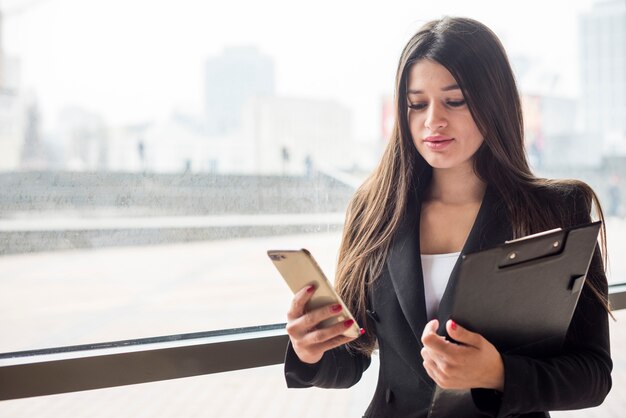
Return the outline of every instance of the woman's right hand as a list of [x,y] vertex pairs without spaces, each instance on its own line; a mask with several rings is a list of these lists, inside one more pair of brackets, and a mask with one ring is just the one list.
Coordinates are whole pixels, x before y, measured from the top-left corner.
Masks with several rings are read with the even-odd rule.
[[286,328],[294,350],[300,360],[305,363],[314,364],[320,361],[326,351],[351,341],[356,338],[343,336],[342,333],[353,324],[353,319],[340,322],[327,328],[320,329],[316,328],[321,321],[339,315],[342,310],[341,304],[333,304],[318,308],[309,312],[305,312],[305,305],[311,298],[316,290],[313,286],[307,286],[295,294],[289,311],[287,315],[288,320]]

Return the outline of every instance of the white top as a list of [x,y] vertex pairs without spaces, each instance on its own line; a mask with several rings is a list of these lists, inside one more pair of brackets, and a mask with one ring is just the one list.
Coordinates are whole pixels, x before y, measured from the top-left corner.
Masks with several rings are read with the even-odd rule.
[[461,252],[441,254],[422,254],[421,257],[425,297],[426,307],[428,320],[434,319],[437,315],[438,307],[447,285],[449,278],[459,256]]

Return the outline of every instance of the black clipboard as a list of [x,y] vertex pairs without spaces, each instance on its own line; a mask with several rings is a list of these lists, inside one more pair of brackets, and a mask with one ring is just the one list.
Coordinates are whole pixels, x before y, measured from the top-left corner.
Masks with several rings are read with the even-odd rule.
[[493,248],[463,255],[459,261],[457,281],[453,290],[451,308],[449,317],[467,329],[479,333],[494,345],[500,352],[541,356],[552,354],[561,348],[582,289],[597,242],[601,221],[568,228],[551,230],[510,241]]

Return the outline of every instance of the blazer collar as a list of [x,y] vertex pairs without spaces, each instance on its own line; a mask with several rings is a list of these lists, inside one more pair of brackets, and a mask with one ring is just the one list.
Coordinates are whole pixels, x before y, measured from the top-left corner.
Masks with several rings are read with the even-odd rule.
[[[421,203],[416,192],[410,198],[405,212],[389,250],[387,266],[401,308],[416,338],[420,341],[423,330],[427,322],[427,316],[425,303],[423,277],[420,254],[419,236],[420,214]],[[478,213],[461,253],[465,254],[477,251],[500,244],[512,237],[511,223],[506,214],[504,203],[494,189],[488,186],[486,190]],[[450,298],[451,290],[455,285],[460,256],[452,272],[439,307],[438,318],[447,318],[451,302]]]

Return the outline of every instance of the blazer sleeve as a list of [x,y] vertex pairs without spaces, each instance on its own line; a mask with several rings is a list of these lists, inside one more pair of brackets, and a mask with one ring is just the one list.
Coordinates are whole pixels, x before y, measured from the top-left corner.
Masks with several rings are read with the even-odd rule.
[[[611,378],[612,362],[610,356],[608,317],[606,310],[588,284],[592,283],[605,299],[608,294],[608,287],[599,249],[596,247],[587,276],[587,283],[583,288],[567,334],[563,349],[559,355],[553,357],[540,359],[519,355],[502,355],[505,372],[505,380],[503,393],[482,389],[472,389],[472,395],[477,408],[492,416],[503,417],[537,411],[561,410],[587,408],[601,404],[611,388],[612,383]],[[575,224],[590,222],[590,204],[579,191],[575,200]]]
[[344,345],[325,352],[321,360],[317,363],[312,365],[302,362],[297,356],[290,341],[286,352],[284,368],[286,382],[289,388],[304,388],[314,386],[324,388],[347,388],[352,386],[360,380],[363,373],[369,366],[371,361],[370,357],[360,353],[351,351]]

